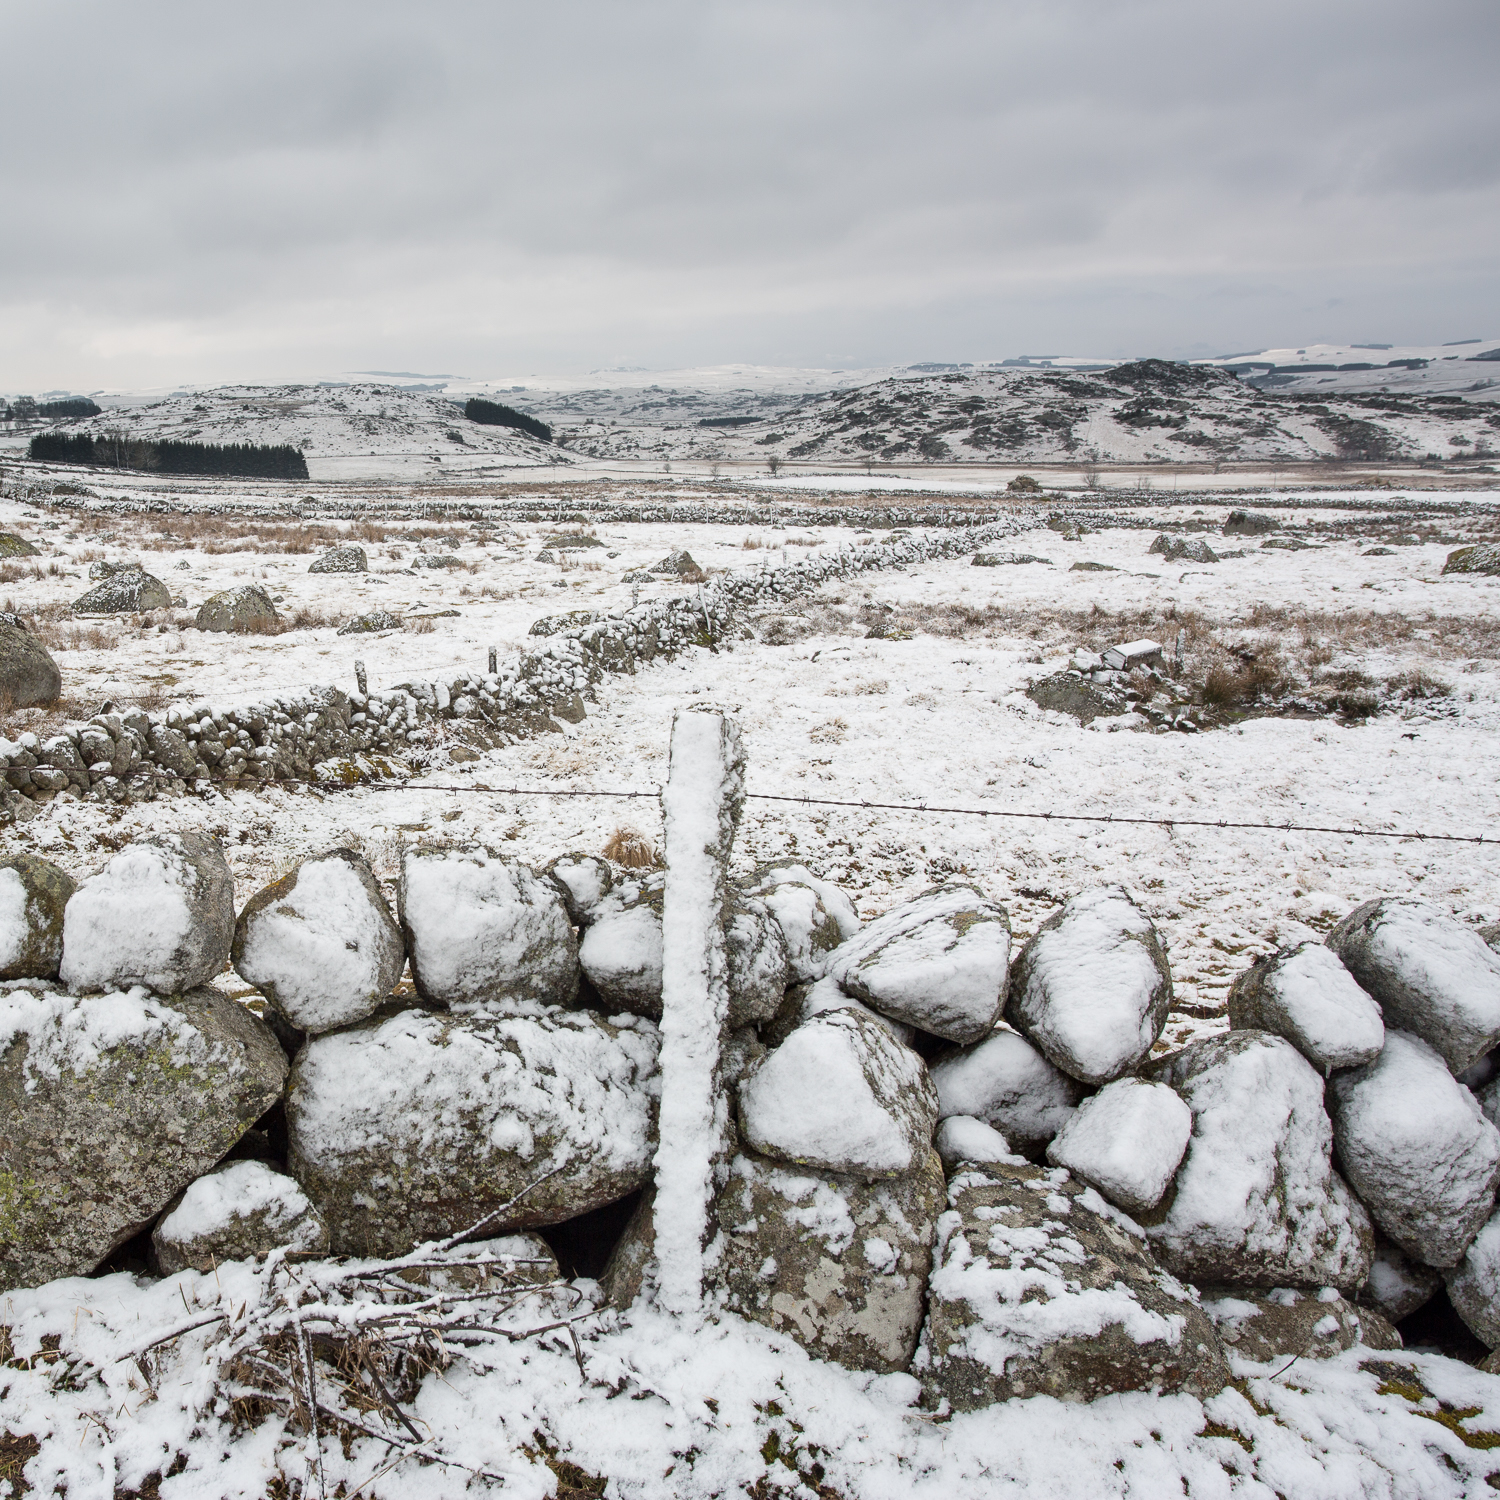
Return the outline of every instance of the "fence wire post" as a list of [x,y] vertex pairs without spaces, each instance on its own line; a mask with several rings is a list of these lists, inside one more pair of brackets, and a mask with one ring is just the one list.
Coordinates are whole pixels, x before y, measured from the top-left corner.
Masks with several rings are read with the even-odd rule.
[[710,1235],[715,1166],[726,1157],[729,1140],[729,1112],[721,1075],[721,1056],[729,1002],[724,914],[727,902],[727,869],[734,832],[744,800],[744,757],[738,720],[707,705],[679,709],[674,717],[667,782],[662,794],[667,868],[663,910],[662,1092],[655,1174],[654,1221],[659,1303],[666,1311],[692,1319],[702,1313],[704,1250]]

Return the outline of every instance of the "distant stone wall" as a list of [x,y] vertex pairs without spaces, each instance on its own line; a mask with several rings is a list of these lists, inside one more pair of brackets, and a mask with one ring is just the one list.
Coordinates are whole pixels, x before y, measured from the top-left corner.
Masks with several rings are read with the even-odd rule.
[[[786,566],[719,574],[694,593],[643,603],[616,617],[580,611],[536,622],[539,644],[488,673],[466,673],[438,682],[410,682],[364,695],[325,685],[245,706],[174,708],[157,717],[138,710],[103,714],[42,741],[29,732],[13,742],[0,738],[0,823],[30,818],[39,805],[64,792],[98,801],[132,802],[181,793],[201,783],[239,784],[312,780],[320,763],[364,755],[400,755],[434,744],[436,721],[474,721],[494,742],[524,738],[554,725],[553,718],[582,719],[585,694],[610,673],[633,673],[637,666],[697,646],[714,647],[732,628],[734,612],[768,600],[797,597],[833,579],[944,557],[967,555],[1024,528],[1025,520],[1012,519],[930,537],[893,533],[882,541],[814,555]],[[361,774],[351,764],[347,780]]]

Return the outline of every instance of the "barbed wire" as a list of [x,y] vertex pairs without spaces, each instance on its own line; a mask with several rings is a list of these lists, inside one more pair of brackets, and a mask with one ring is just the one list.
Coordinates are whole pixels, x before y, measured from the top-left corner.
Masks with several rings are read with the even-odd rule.
[[[745,800],[806,806],[1068,823],[1156,827],[1170,832],[1178,828],[1248,831],[1271,833],[1307,832],[1339,836],[1483,845],[1500,843],[1500,836],[1469,835],[1413,830],[1381,830],[1346,826],[1226,819],[1077,813],[960,807],[922,801],[914,803],[884,802],[862,799],[829,799],[802,795],[747,792]],[[533,787],[458,786],[423,782],[377,781],[348,783],[278,778],[257,783],[211,783],[215,791],[302,787],[324,795],[363,792],[436,792],[461,795],[659,800],[662,788],[624,789]]]

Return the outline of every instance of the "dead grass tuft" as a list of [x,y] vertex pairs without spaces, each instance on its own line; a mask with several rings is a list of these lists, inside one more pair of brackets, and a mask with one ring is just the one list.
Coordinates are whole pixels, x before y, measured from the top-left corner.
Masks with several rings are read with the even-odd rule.
[[653,843],[635,828],[617,827],[602,850],[605,858],[626,868],[643,869],[655,867],[659,862],[657,851]]

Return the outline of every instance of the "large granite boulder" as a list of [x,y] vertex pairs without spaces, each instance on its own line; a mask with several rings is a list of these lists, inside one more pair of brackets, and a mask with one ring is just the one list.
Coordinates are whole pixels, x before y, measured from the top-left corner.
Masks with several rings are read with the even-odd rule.
[[1173,1191],[1156,1214],[1142,1219],[1159,1260],[1175,1273],[1198,1284],[1306,1287],[1332,1286],[1352,1292],[1366,1282],[1373,1253],[1373,1233],[1367,1213],[1331,1165],[1333,1130],[1323,1106],[1323,1079],[1289,1042],[1264,1032],[1236,1031],[1195,1043],[1152,1066],[1152,1077],[1173,1086],[1193,1110],[1192,1136]]
[[0,1289],[36,1285],[60,1277],[86,1274],[119,1245],[144,1229],[184,1186],[211,1168],[280,1096],[288,1068],[285,1056],[271,1032],[251,1011],[209,989],[163,998],[140,988],[82,998],[19,983],[0,992],[0,1139],[6,1144],[0,1179]]
[[1021,1156],[1039,1157],[1079,1103],[1084,1091],[1079,1084],[1055,1067],[1021,1035],[1008,1030],[997,1030],[989,1037],[971,1047],[946,1053],[932,1064],[930,1074],[939,1098],[939,1117],[972,1116],[997,1129]]
[[1065,1171],[999,1164],[962,1169],[948,1184],[948,1210],[938,1220],[938,1240],[929,1288],[929,1310],[911,1372],[922,1382],[925,1405],[969,1412],[999,1401],[1043,1394],[1080,1403],[1121,1391],[1186,1392],[1204,1399],[1224,1387],[1229,1375],[1217,1335],[1192,1292],[1158,1267],[1136,1228]]
[[399,980],[406,961],[402,935],[366,861],[354,851],[342,847],[308,859],[248,900],[236,923],[231,958],[237,973],[264,994],[268,1002],[295,1028],[316,1033],[365,1019],[381,1005]]
[[561,898],[553,884],[538,877],[527,867],[484,847],[440,848],[417,846],[404,853],[398,888],[399,911],[417,993],[427,1000],[447,1004],[494,1002],[572,1005],[579,995],[578,945]]
[[368,570],[367,556],[363,548],[351,543],[338,546],[325,551],[309,565],[308,573],[315,574],[364,572]]
[[61,693],[61,671],[45,646],[15,615],[0,616],[0,707],[12,708],[45,707],[56,703]]
[[1490,542],[1461,547],[1448,553],[1442,572],[1444,574],[1471,574],[1487,576],[1500,576],[1500,544]]
[[63,870],[38,856],[19,852],[0,856],[0,980],[55,979],[62,958],[62,940],[65,909],[77,886]]
[[196,614],[195,623],[199,630],[224,633],[270,632],[280,621],[271,597],[259,585],[245,584],[214,594],[201,605]]
[[1328,1092],[1340,1162],[1348,1178],[1384,1233],[1407,1253],[1427,1265],[1446,1269],[1456,1264],[1490,1215],[1500,1174],[1500,1131],[1485,1117],[1473,1094],[1452,1077],[1439,1054],[1422,1040],[1400,1031],[1387,1030],[1384,1048],[1374,1064],[1334,1074]]
[[208,1274],[225,1261],[246,1259],[283,1247],[305,1252],[327,1252],[329,1241],[327,1226],[295,1180],[257,1160],[240,1160],[224,1164],[190,1184],[161,1217],[151,1236],[159,1268],[166,1275],[186,1268]]
[[506,1014],[500,1007],[476,1006],[463,1015],[411,1010],[309,1040],[297,1057],[287,1101],[290,1169],[325,1217],[335,1253],[398,1255],[427,1240],[463,1231],[530,1190],[485,1226],[488,1232],[555,1223],[616,1201],[644,1184],[654,1153],[658,1034],[650,1024],[612,1025],[593,1013],[532,1006],[525,1015]]
[[818,1014],[795,1029],[739,1087],[739,1116],[742,1136],[751,1149],[783,1162],[872,1178],[901,1175],[916,1169],[929,1153],[938,1112],[938,1099],[921,1057],[892,1037],[878,1022],[851,1010],[837,1009]]
[[812,1353],[852,1369],[890,1371],[905,1369],[914,1352],[921,1323],[937,1217],[946,1204],[942,1165],[929,1146],[906,1175],[875,1181],[790,1167],[745,1153],[735,1156],[715,1207],[724,1249],[715,1276],[724,1289],[726,1305],[747,1318],[789,1334]]
[[1231,1026],[1236,1029],[1257,1029],[1281,1036],[1292,1043],[1315,1067],[1324,1072],[1367,1064],[1378,1056],[1385,1037],[1381,1010],[1327,946],[1312,940],[1281,948],[1235,978],[1228,999]]
[[69,989],[80,992],[140,984],[160,993],[177,993],[207,982],[223,969],[229,956],[234,927],[233,881],[220,844],[209,835],[187,832],[153,835],[129,845],[78,886],[65,910],[60,978]]
[[1417,1036],[1440,1053],[1453,1073],[1463,1072],[1500,1041],[1500,958],[1477,933],[1437,906],[1416,899],[1388,897],[1363,903],[1332,929],[1326,941],[1359,983],[1383,1009],[1384,1025]]
[[828,960],[828,971],[844,990],[881,1013],[960,1045],[979,1041],[993,1029],[1005,1002],[1011,936],[1007,912],[968,884],[955,884],[932,889],[877,919],[835,950]]
[[1121,888],[1105,887],[1077,895],[1044,923],[1018,957],[1012,975],[1006,1018],[1060,1070],[1087,1084],[1101,1085],[1136,1068],[1148,1055],[1164,1028],[1173,993],[1166,953],[1152,923]]
[[75,601],[71,607],[77,614],[140,612],[169,607],[172,602],[170,591],[162,581],[135,567],[113,573]]

